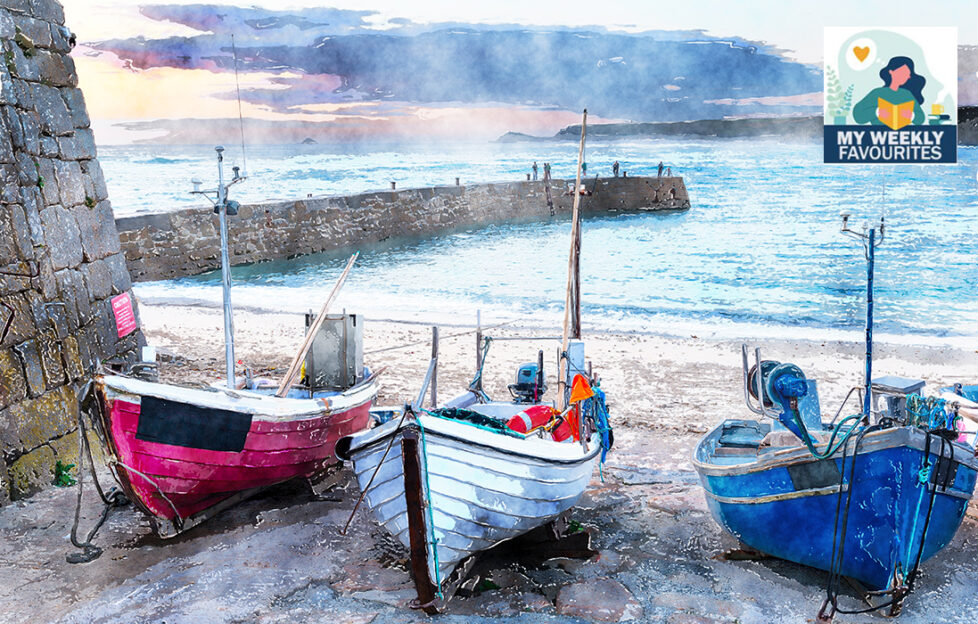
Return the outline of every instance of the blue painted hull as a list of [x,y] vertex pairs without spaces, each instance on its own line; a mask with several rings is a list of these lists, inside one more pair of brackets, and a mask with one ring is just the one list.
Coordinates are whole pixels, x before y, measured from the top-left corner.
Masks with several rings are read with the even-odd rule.
[[[748,546],[770,555],[824,570],[830,570],[840,487],[841,453],[819,463],[802,447],[758,453],[746,460],[716,456],[720,427],[701,441],[694,458],[712,515],[720,525]],[[855,479],[849,480],[852,459],[848,459],[842,486],[842,503],[851,494],[841,573],[876,591],[890,588],[898,570],[905,574],[916,559],[934,486],[919,481],[926,447],[925,433],[915,428],[903,427],[874,432],[865,437],[855,461]],[[963,518],[976,481],[976,466],[972,449],[960,444],[945,444],[944,456],[954,456],[938,464],[941,439],[931,436],[931,457],[935,467],[932,480],[938,483],[920,561],[927,560],[950,542]]]

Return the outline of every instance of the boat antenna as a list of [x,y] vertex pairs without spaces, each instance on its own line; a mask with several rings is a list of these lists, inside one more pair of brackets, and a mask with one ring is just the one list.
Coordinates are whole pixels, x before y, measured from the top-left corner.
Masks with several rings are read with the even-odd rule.
[[[568,282],[565,300],[565,309],[561,353],[566,354],[569,344],[569,339],[580,339],[581,335],[580,267],[580,257],[581,239],[580,224],[581,178],[586,136],[587,110],[583,110],[581,136],[575,183],[572,216],[572,231],[568,273]],[[568,391],[566,373],[568,364],[566,357],[561,356],[558,384],[560,388],[561,411],[566,408],[568,401]]]
[[863,416],[868,425],[870,417],[872,366],[873,329],[875,251],[876,247],[882,244],[885,236],[885,217],[881,216],[877,224],[868,228],[864,227],[862,232],[849,228],[849,213],[842,213],[842,233],[861,242],[864,249],[864,254],[867,261],[867,291],[865,372],[863,404]]
[[235,43],[233,34],[231,34],[231,43],[233,58],[233,63],[236,87],[236,91],[239,117],[239,124],[242,152],[242,171],[241,176],[247,177],[246,149],[243,122],[243,117],[238,70],[238,62]]

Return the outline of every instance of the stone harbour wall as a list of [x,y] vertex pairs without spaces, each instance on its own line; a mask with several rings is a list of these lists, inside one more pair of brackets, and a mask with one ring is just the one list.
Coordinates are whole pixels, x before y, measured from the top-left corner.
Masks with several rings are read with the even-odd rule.
[[63,8],[54,0],[4,0],[0,5],[0,45],[3,57],[0,69],[0,339],[0,502],[24,497],[53,482],[55,462],[77,463],[77,392],[95,360],[132,355],[142,338],[138,330],[120,338],[110,300],[120,295],[130,296],[130,278],[119,242],[85,104],[71,57],[72,35],[65,26]]
[[[571,213],[573,180],[550,180],[553,216],[547,200],[547,182],[527,181],[370,192],[351,196],[325,197],[242,206],[238,215],[229,218],[231,264],[245,264],[361,245],[399,237],[417,237],[497,222],[544,219]],[[117,225],[121,242],[133,280],[141,281],[168,279],[196,274],[220,268],[219,222],[209,205],[180,211],[118,218]],[[683,177],[617,177],[585,180],[590,196],[582,197],[582,208],[585,213],[652,210],[673,210],[689,208],[690,204]]]

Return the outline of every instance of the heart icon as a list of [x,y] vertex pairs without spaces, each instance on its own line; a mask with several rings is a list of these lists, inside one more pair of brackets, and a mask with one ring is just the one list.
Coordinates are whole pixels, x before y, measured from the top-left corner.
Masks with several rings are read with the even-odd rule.
[[853,52],[856,57],[860,62],[865,61],[869,54],[870,50],[868,46],[864,47],[856,46],[853,48]]

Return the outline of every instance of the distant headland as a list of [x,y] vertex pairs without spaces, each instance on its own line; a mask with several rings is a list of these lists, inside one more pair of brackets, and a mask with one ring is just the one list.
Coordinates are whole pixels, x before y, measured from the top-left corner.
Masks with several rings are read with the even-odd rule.
[[[692,121],[666,122],[594,124],[588,126],[588,136],[597,139],[615,139],[651,137],[692,137],[724,139],[728,138],[771,137],[812,140],[822,140],[823,116],[781,116],[714,119]],[[958,107],[959,145],[978,145],[978,106]],[[581,132],[580,124],[563,128],[551,137],[540,137],[517,132],[508,132],[495,140],[500,143],[569,140],[579,140]]]

